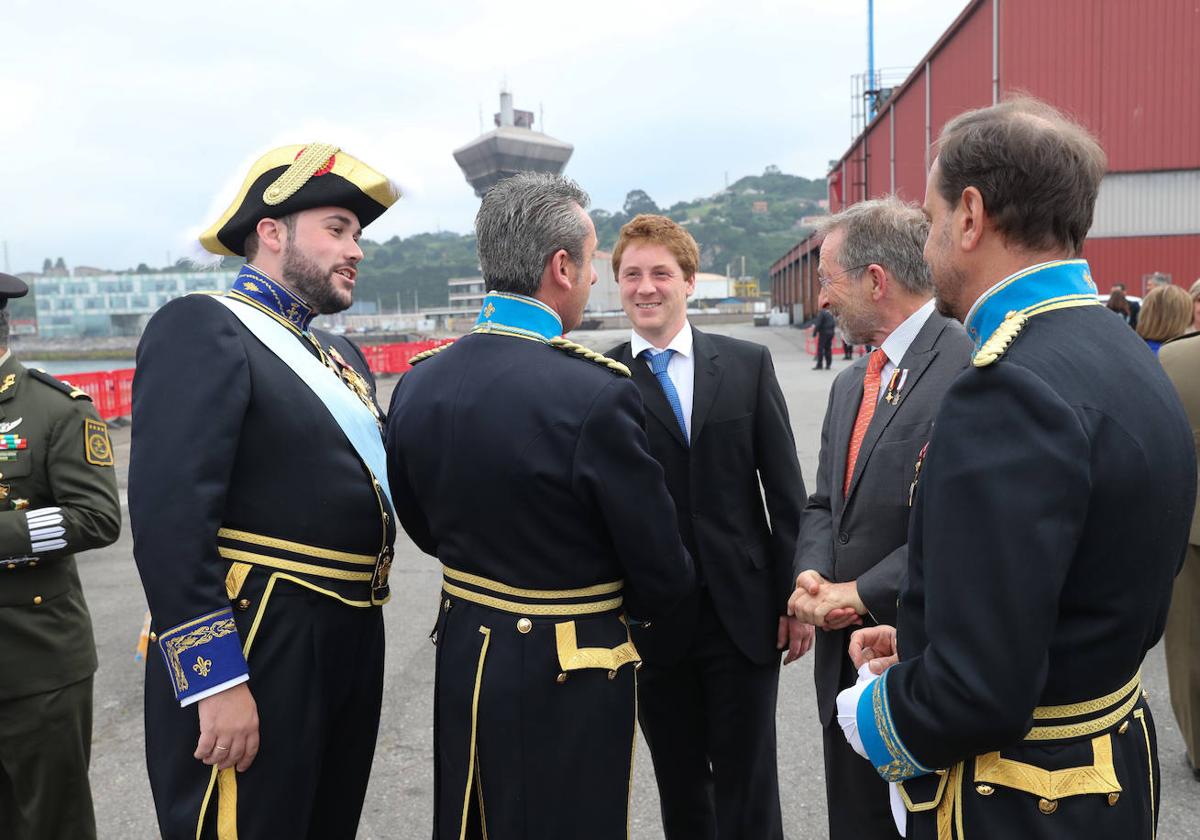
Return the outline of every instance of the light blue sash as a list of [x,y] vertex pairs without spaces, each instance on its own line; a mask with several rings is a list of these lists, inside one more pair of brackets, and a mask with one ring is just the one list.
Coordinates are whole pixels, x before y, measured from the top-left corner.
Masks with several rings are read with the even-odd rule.
[[393,512],[387,476],[386,456],[378,426],[373,415],[332,370],[326,367],[297,340],[297,336],[271,317],[246,304],[225,296],[213,296],[228,308],[261,342],[287,365],[307,385],[326,407],[374,478],[381,484],[389,512]]

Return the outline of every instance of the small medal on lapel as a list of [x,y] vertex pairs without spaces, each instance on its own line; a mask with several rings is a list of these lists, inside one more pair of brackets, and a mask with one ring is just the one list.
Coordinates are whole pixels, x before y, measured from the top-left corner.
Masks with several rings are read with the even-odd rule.
[[889,405],[898,402],[900,393],[907,377],[908,369],[895,368],[892,372],[885,395],[885,400]]
[[10,492],[10,488],[8,484],[0,483],[0,503],[7,502]]

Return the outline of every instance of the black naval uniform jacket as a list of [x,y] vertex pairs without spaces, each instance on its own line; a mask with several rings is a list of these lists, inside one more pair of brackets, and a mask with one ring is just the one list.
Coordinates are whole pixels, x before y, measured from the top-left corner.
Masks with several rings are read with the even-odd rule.
[[660,467],[648,451],[638,390],[616,363],[591,354],[599,363],[549,343],[561,328],[554,313],[531,298],[489,293],[477,330],[407,372],[394,392],[386,433],[390,480],[398,516],[413,542],[443,563],[444,587],[436,624],[435,775],[435,838],[470,837],[599,840],[625,836],[635,721],[635,654],[624,617],[656,620],[691,589],[693,577]]
[[1159,790],[1153,723],[1136,677],[1144,657],[1163,632],[1173,581],[1184,557],[1196,485],[1191,430],[1174,389],[1144,342],[1099,304],[1084,261],[1054,262],[1016,275],[982,301],[966,327],[981,334],[983,345],[943,399],[918,475],[911,525],[907,590],[902,591],[897,629],[901,660],[859,701],[857,722],[865,744],[882,736],[885,760],[872,759],[884,777],[901,781],[911,803],[908,838],[1152,838]]
[[[357,606],[373,607],[387,599],[386,581],[371,580],[371,573],[386,572],[395,530],[381,492],[327,408],[291,368],[259,341],[225,305],[207,295],[191,295],[167,303],[152,317],[139,344],[134,386],[129,498],[135,557],[151,611],[156,639],[171,678],[146,687],[148,694],[173,690],[180,700],[247,672],[243,662],[220,662],[213,652],[234,660],[234,651],[213,646],[230,637],[243,643],[262,604],[259,597],[240,597],[242,585],[259,592],[257,582],[280,575]],[[362,354],[348,340],[313,330],[323,347],[333,346],[373,389],[373,380]],[[230,576],[231,567],[238,562],[250,565]]]

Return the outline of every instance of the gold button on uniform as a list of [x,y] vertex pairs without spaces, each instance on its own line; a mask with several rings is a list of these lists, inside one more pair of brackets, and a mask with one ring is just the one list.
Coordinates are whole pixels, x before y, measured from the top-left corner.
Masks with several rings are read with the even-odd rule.
[[1113,806],[1118,803],[1119,797],[1119,793],[1114,792],[1108,794],[1107,800],[1109,805]]
[[450,609],[451,603],[449,598],[444,599],[443,607],[444,611],[448,611]]
[[529,633],[533,627],[531,620],[523,617],[517,621],[517,628],[520,633],[525,634]]
[[35,596],[33,600],[34,605],[39,605],[43,602],[43,598],[39,595],[40,596]]
[[157,635],[154,631],[149,634],[149,641],[153,643],[157,641]]
[[1126,719],[1121,725],[1118,730],[1118,733],[1122,735],[1126,733],[1130,726],[1130,722]]
[[248,610],[251,605],[251,601],[244,598],[238,601],[237,606],[239,610],[244,611]]
[[980,784],[976,786],[976,790],[979,795],[985,796],[989,796],[994,793],[994,789],[992,786],[985,784]]
[[1057,808],[1057,802],[1054,800],[1050,800],[1043,798],[1039,800],[1038,806],[1040,811],[1044,814],[1053,814]]
[[609,680],[614,680],[617,675],[617,670],[610,670],[607,675]]
[[9,570],[13,570],[17,567],[15,563],[8,563],[7,565],[7,569]]
[[556,682],[560,684],[567,682],[568,675],[564,672],[558,674],[556,678]]

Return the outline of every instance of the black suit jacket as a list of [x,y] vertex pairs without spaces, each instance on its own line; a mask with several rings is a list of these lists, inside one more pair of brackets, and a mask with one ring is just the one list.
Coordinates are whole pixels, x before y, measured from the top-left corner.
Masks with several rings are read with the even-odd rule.
[[[786,602],[794,587],[794,552],[805,491],[786,405],[767,348],[752,343],[693,329],[695,372],[690,448],[660,385],[644,360],[634,359],[628,341],[608,353],[630,367],[646,408],[646,428],[651,453],[663,466],[678,515],[681,534],[725,628],[739,649],[751,660],[764,664],[779,655],[776,646],[778,618],[786,613]],[[686,653],[695,625],[698,593],[685,601],[670,617],[635,631],[634,640],[647,662],[666,665]]]
[[[919,452],[929,438],[935,412],[948,386],[967,366],[972,343],[959,323],[933,312],[911,343],[898,368],[909,370],[896,400],[880,400],[861,447],[847,497],[842,491],[850,439],[861,400],[868,357],[863,357],[838,375],[831,391],[823,427],[816,487],[804,510],[796,563],[797,570],[813,569],[832,582],[857,581],[860,596],[876,622],[895,624],[897,596],[906,575],[909,510],[909,490]],[[819,713],[823,725],[829,725],[834,715],[841,671],[847,654],[850,629],[818,632],[814,668]]]

